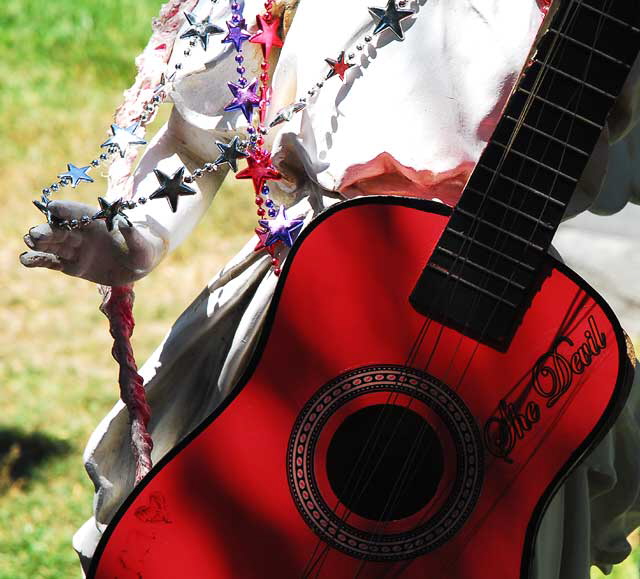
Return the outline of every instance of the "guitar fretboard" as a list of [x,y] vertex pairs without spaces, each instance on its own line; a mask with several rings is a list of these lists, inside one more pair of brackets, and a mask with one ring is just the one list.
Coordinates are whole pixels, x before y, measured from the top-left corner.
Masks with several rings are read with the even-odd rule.
[[607,116],[623,86],[640,47],[640,0],[563,0],[506,106],[499,124],[472,174],[445,230],[411,297],[411,302],[418,311],[459,329],[468,335],[502,349],[506,347],[539,282],[540,265],[605,124]]

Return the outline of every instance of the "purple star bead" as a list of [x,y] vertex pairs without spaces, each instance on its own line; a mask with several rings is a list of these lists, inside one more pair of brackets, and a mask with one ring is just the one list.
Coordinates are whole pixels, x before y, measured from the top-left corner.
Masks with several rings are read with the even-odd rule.
[[223,109],[226,111],[241,110],[249,123],[252,122],[253,109],[260,104],[260,98],[256,92],[259,80],[255,79],[246,87],[244,87],[239,84],[232,83],[228,83],[228,86],[235,98]]
[[243,42],[249,39],[252,36],[246,30],[246,23],[244,18],[236,23],[232,21],[227,21],[226,23],[228,30],[228,35],[221,41],[224,43],[233,43],[237,51],[241,50]]
[[304,222],[302,219],[288,219],[286,215],[285,208],[281,205],[275,218],[271,220],[259,220],[259,225],[267,230],[269,234],[264,242],[265,246],[269,246],[279,241],[283,241],[288,247],[292,246]]

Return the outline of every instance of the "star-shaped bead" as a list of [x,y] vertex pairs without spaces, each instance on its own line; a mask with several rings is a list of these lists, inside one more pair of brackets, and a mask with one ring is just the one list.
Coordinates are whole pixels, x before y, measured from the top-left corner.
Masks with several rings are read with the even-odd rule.
[[306,103],[302,102],[297,102],[292,104],[285,107],[278,112],[276,116],[270,124],[269,127],[272,128],[278,125],[291,120],[294,114],[306,108]]
[[259,220],[259,225],[263,228],[267,230],[269,234],[265,241],[265,245],[269,246],[279,241],[284,242],[288,247],[292,246],[304,223],[303,219],[287,219],[285,207],[281,205],[275,218],[268,220]]
[[267,240],[271,235],[269,229],[257,228],[256,227],[255,232],[259,239],[259,241],[254,249],[255,252],[260,251],[266,249],[269,254],[273,257],[275,256],[275,252],[278,244],[278,240],[270,245],[267,245]]
[[273,166],[270,154],[266,152],[258,152],[250,155],[248,159],[248,167],[236,174],[236,179],[252,179],[256,194],[260,194],[266,181],[271,180],[276,181],[281,179],[282,177],[278,170]]
[[260,31],[250,38],[250,42],[253,43],[261,44],[264,57],[268,59],[271,51],[273,47],[283,47],[283,40],[278,35],[278,29],[280,25],[280,19],[272,16],[268,20],[262,15],[257,15],[257,21]]
[[115,145],[119,151],[121,157],[124,158],[127,148],[131,145],[145,145],[146,141],[134,134],[139,127],[139,123],[135,123],[126,128],[113,124],[112,123],[111,128],[113,135],[100,146],[102,147],[109,147]]
[[254,79],[248,86],[244,87],[239,84],[229,82],[228,86],[235,98],[223,109],[226,111],[241,110],[249,123],[252,122],[254,108],[259,105],[261,99],[257,93],[258,80]]
[[369,8],[370,15],[379,21],[378,22],[372,34],[378,34],[389,28],[399,40],[404,40],[404,33],[401,26],[401,21],[413,15],[415,11],[407,10],[399,10],[396,6],[395,0],[388,0],[386,9],[376,8]]
[[345,79],[345,72],[355,65],[351,63],[347,63],[344,61],[345,53],[343,50],[339,55],[337,60],[327,58],[325,61],[332,68],[329,72],[326,77],[327,80],[331,78],[337,74],[343,82]]
[[198,22],[196,17],[193,13],[184,12],[185,16],[191,27],[179,37],[182,39],[193,37],[198,37],[201,42],[203,48],[206,52],[208,45],[208,39],[210,35],[224,33],[223,29],[215,25],[210,22],[210,17],[208,16],[200,22]]
[[149,197],[149,199],[154,199],[166,197],[173,213],[177,211],[179,197],[183,195],[193,195],[197,192],[183,182],[183,178],[185,167],[181,167],[170,177],[157,169],[153,169],[158,180],[160,187],[153,193]]
[[243,158],[250,156],[244,151],[238,148],[240,143],[239,138],[236,136],[228,145],[217,141],[216,144],[219,149],[221,154],[214,162],[215,165],[227,164],[232,168],[234,172],[237,172],[237,160]]
[[87,175],[87,171],[91,169],[91,166],[77,167],[72,164],[67,164],[68,169],[67,172],[59,174],[58,179],[69,181],[74,189],[80,181],[94,182],[94,179]]
[[253,36],[246,31],[246,23],[244,18],[236,23],[232,21],[227,21],[226,23],[228,30],[228,34],[222,41],[222,43],[233,43],[236,51],[240,51],[244,42]]
[[112,231],[114,226],[114,220],[119,216],[125,219],[125,220],[130,227],[131,223],[125,213],[123,213],[124,205],[122,198],[118,199],[112,203],[110,203],[102,197],[98,198],[101,210],[93,216],[93,219],[105,219],[107,228],[108,231]]

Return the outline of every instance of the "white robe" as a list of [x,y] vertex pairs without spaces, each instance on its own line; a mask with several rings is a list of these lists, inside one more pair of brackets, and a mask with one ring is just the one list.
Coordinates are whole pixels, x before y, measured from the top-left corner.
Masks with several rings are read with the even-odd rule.
[[[410,4],[417,14],[403,23],[407,36],[402,43],[385,34],[374,38],[372,49],[354,50],[354,44],[373,28],[368,6],[386,3],[382,0],[301,0],[279,56],[274,50],[273,95],[270,116],[303,95],[328,73],[324,58],[336,58],[341,51],[355,52],[357,66],[348,72],[346,83],[330,78],[304,112],[267,135],[267,141],[286,180],[273,186],[273,196],[291,200],[290,216],[304,216],[306,224],[327,205],[345,197],[392,192],[456,202],[495,125],[505,101],[526,60],[543,18],[535,0],[419,0]],[[252,251],[257,241],[252,238],[241,252],[215,276],[173,326],[160,346],[142,368],[152,412],[153,459],[155,463],[218,405],[232,389],[251,355],[277,280],[270,269],[270,256]],[[592,562],[605,569],[629,554],[625,536],[640,523],[639,388],[634,388],[629,402],[609,435],[574,472],[547,510],[538,539],[535,562],[537,579],[586,579]],[[189,60],[182,55],[188,41],[177,41],[170,64],[185,61],[171,98],[175,106],[169,123],[154,137],[135,174],[136,195],[149,195],[158,185],[151,169],[157,167],[169,174],[184,164],[190,170],[219,156],[215,141],[228,141],[247,124],[241,112],[223,112],[231,97],[226,83],[237,79],[234,47],[212,38],[206,55],[196,46]],[[589,208],[598,213],[614,213],[638,193],[640,163],[630,164],[640,139],[640,129],[633,130],[638,103],[638,75],[635,67],[567,211],[567,217]],[[75,534],[74,545],[86,566],[102,531],[132,488],[134,475],[126,411],[120,401],[98,426],[86,447],[85,464],[96,489],[93,517]],[[194,184],[199,194],[180,198],[178,213],[171,213],[167,203],[153,201],[132,211],[132,221],[144,233],[162,237],[170,250],[180,244],[208,208],[225,174],[221,171]],[[221,27],[231,18],[229,3],[200,0],[195,10],[199,20],[208,15]],[[248,79],[259,76],[260,50],[256,44],[244,43]],[[262,7],[261,0],[245,0],[245,18],[250,25]]]

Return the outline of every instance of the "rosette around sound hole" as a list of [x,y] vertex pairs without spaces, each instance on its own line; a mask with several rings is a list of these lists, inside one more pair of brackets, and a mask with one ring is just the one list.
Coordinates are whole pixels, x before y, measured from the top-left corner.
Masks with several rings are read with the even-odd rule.
[[473,417],[460,397],[447,386],[426,373],[405,366],[381,365],[364,367],[342,374],[319,389],[302,410],[291,433],[288,450],[287,467],[290,490],[298,511],[312,530],[330,545],[356,558],[380,561],[410,559],[433,550],[444,543],[460,529],[473,511],[482,487],[483,473],[483,451],[481,435]]

